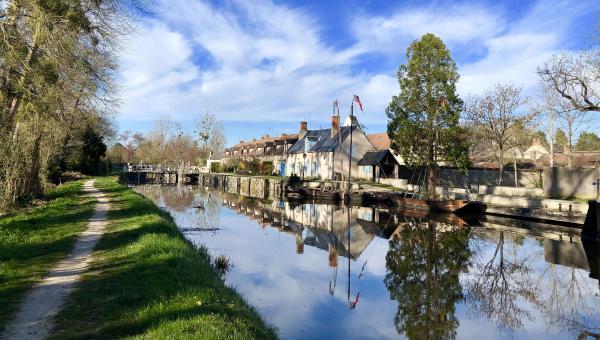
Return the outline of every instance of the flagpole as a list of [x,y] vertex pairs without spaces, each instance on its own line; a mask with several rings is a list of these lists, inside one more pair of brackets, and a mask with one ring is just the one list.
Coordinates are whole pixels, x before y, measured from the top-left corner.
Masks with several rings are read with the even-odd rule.
[[350,198],[351,184],[351,170],[352,160],[353,142],[352,138],[353,132],[353,108],[354,98],[351,103],[350,118],[350,142],[349,153],[349,157],[348,182],[347,195],[348,203]]

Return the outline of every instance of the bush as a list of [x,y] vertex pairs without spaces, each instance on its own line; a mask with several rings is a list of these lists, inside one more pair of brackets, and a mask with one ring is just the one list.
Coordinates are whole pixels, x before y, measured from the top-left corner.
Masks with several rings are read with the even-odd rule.
[[272,161],[263,161],[260,168],[260,174],[265,175],[272,175],[274,172],[274,165]]
[[260,163],[258,160],[254,159],[253,159],[249,161],[246,161],[247,169],[248,173],[255,175],[260,174]]
[[212,162],[214,163],[211,163],[210,171],[216,173],[221,172],[221,164],[217,162]]

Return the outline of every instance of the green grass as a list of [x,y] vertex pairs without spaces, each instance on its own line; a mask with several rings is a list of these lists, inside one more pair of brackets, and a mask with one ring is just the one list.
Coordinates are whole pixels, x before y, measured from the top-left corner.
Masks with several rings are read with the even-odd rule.
[[226,287],[214,269],[206,251],[196,248],[183,238],[168,214],[160,210],[150,201],[129,189],[116,183],[113,178],[100,178],[95,185],[111,197],[111,206],[108,228],[94,251],[95,258],[89,271],[85,274],[79,286],[71,295],[66,306],[57,317],[57,328],[53,338],[108,338],[231,339],[276,338],[275,330],[265,324],[254,310],[232,289]]
[[77,235],[85,229],[93,208],[93,199],[84,195],[82,189],[83,180],[62,185],[50,191],[46,197],[47,201],[41,206],[22,209],[0,219],[0,330],[4,328],[24,296],[25,292],[29,289],[47,273],[54,263],[67,256],[73,248]]

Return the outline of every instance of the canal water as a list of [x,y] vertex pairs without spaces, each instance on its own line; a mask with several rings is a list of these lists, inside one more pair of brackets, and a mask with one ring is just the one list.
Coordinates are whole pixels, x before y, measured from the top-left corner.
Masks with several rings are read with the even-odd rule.
[[507,219],[489,217],[482,221],[469,221],[453,215],[430,215],[401,213],[373,207],[343,207],[326,204],[302,204],[277,200],[260,200],[194,187],[139,186],[135,189],[170,213],[186,237],[195,244],[206,247],[213,256],[226,255],[232,264],[225,276],[226,283],[240,292],[260,313],[267,322],[277,327],[283,339],[371,339],[394,338],[426,339],[441,338],[480,339],[568,339],[600,335],[600,293],[597,245],[583,245],[577,236],[540,225],[521,225]]

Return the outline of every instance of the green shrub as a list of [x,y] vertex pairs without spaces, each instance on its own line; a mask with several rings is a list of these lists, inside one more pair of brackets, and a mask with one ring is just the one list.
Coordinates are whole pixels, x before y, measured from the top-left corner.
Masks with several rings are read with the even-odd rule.
[[274,165],[272,161],[264,161],[263,163],[262,161],[260,172],[263,175],[272,175],[274,172]]
[[221,164],[217,162],[212,162],[214,163],[211,163],[210,171],[216,173],[221,172]]

